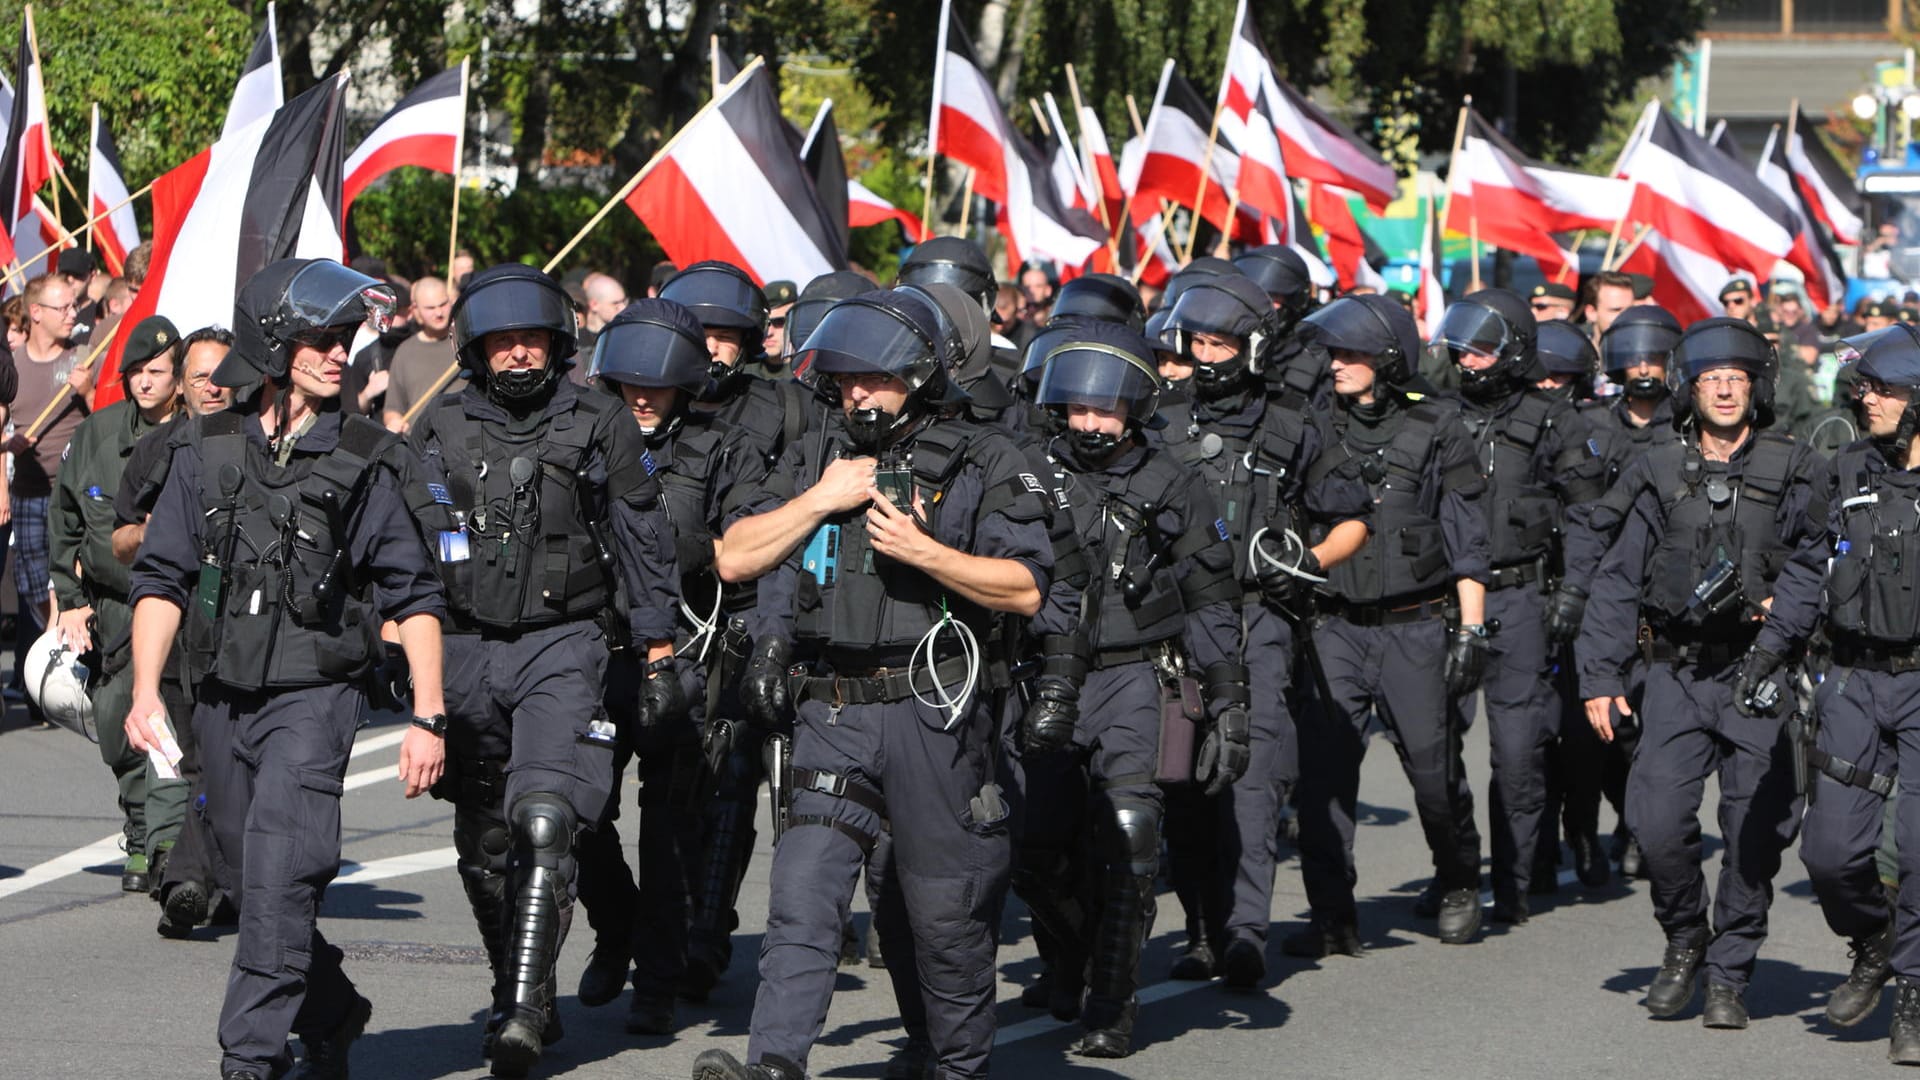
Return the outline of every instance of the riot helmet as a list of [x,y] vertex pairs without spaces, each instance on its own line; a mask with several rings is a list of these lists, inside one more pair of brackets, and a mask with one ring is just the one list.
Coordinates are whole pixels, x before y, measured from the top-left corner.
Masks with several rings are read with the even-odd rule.
[[588,371],[589,380],[598,380],[607,391],[627,402],[619,384],[650,388],[674,388],[680,392],[669,414],[655,428],[642,428],[650,440],[663,438],[677,429],[688,405],[706,389],[710,376],[704,328],[688,309],[667,299],[647,298],[629,304],[602,328],[597,338]]
[[[1656,400],[1670,392],[1667,381],[1674,368],[1674,352],[1682,337],[1682,327],[1673,315],[1657,305],[1633,305],[1618,314],[1599,341],[1604,369],[1609,379],[1621,384],[1626,397],[1642,400]],[[1660,376],[1629,377],[1629,369],[1647,363],[1659,364]]]
[[[788,312],[783,348],[789,360],[800,351],[800,345],[834,303],[871,290],[874,284],[868,279],[853,271],[835,271],[816,277],[808,283]],[[805,378],[805,372],[795,370],[795,378]]]
[[[517,263],[505,263],[471,274],[454,305],[452,319],[455,350],[458,361],[495,402],[504,405],[533,401],[550,390],[564,371],[577,347],[576,322],[571,300],[556,280],[540,270]],[[549,337],[545,366],[492,373],[483,343],[488,334],[512,330],[547,330]]]
[[837,303],[813,330],[797,361],[813,370],[823,392],[837,394],[840,376],[878,374],[900,379],[908,389],[906,404],[892,416],[877,407],[863,407],[846,412],[846,427],[855,446],[867,452],[877,451],[901,436],[918,417],[967,400],[947,374],[955,361],[951,351],[955,338],[941,328],[940,316],[918,290],[895,289],[869,292]]
[[1125,278],[1105,273],[1090,273],[1067,282],[1058,288],[1051,310],[1053,320],[1074,316],[1125,326],[1136,333],[1141,331],[1145,318],[1145,310],[1137,289]]
[[1692,389],[1701,376],[1716,369],[1735,368],[1752,380],[1750,418],[1755,427],[1765,428],[1773,421],[1773,397],[1778,368],[1777,350],[1759,330],[1742,318],[1716,317],[1692,323],[1677,345],[1667,379],[1675,398],[1675,425],[1685,425],[1695,414]]
[[703,326],[741,330],[747,335],[742,347],[742,359],[750,359],[757,347],[757,341],[764,335],[768,313],[768,303],[764,293],[746,272],[730,264],[713,259],[690,265],[669,278],[659,291],[659,298],[673,301],[689,309]]
[[270,264],[250,278],[235,297],[234,346],[212,375],[215,385],[237,389],[255,386],[266,379],[279,383],[287,378],[293,346],[303,342],[319,346],[363,323],[382,332],[391,320],[396,302],[392,286],[327,259],[283,259]]
[[1314,293],[1310,269],[1300,254],[1287,245],[1269,244],[1249,249],[1233,259],[1233,265],[1267,292],[1275,307],[1283,312],[1283,322],[1289,327],[1311,309]]
[[986,252],[976,243],[963,237],[932,237],[914,246],[901,263],[896,283],[919,285],[939,283],[953,285],[980,303],[983,312],[991,317],[998,285]]
[[1377,294],[1361,294],[1338,298],[1303,318],[1299,333],[1303,344],[1373,356],[1376,381],[1388,387],[1402,387],[1415,377],[1414,356],[1419,354],[1419,334],[1411,313],[1395,299]]
[[[1470,400],[1493,401],[1522,388],[1524,384],[1542,377],[1536,352],[1537,322],[1526,302],[1508,289],[1490,288],[1474,292],[1447,307],[1432,338],[1433,347],[1446,350],[1448,360],[1458,366],[1461,393]],[[1491,357],[1492,361],[1487,367],[1471,368],[1465,362],[1467,355]]]
[[57,627],[49,627],[32,645],[22,663],[26,691],[48,720],[77,733],[95,743],[99,742],[92,702],[88,693],[88,683],[91,672],[84,656],[62,641]]
[[1232,262],[1213,256],[1202,256],[1192,260],[1168,278],[1160,299],[1160,308],[1170,310],[1186,290],[1198,284],[1223,275],[1239,275],[1239,270]]
[[1569,377],[1570,398],[1581,399],[1590,396],[1594,377],[1598,364],[1598,353],[1589,337],[1579,328],[1563,320],[1549,320],[1538,325],[1536,345],[1538,359],[1544,373],[1542,377],[1561,375]]
[[1239,390],[1248,374],[1260,375],[1273,340],[1277,317],[1266,294],[1254,282],[1237,272],[1206,279],[1184,291],[1172,308],[1166,327],[1175,334],[1178,352],[1192,359],[1194,335],[1202,333],[1234,338],[1242,343],[1236,356],[1216,363],[1195,363],[1194,390],[1202,398],[1217,398]]
[[[1869,392],[1884,393],[1887,388],[1905,388],[1911,392],[1896,431],[1886,445],[1903,458],[1898,463],[1904,466],[1904,456],[1920,423],[1920,328],[1908,322],[1896,322],[1883,329],[1842,339],[1835,351],[1845,368],[1853,368],[1852,395],[1861,399]],[[1836,401],[1842,396],[1836,388]]]
[[1119,433],[1074,430],[1067,421],[1068,406],[1079,405],[1116,413],[1124,407],[1126,430],[1137,432],[1165,422],[1157,415],[1161,383],[1154,361],[1152,346],[1144,337],[1120,325],[1088,320],[1057,340],[1045,357],[1035,399],[1052,412],[1080,464],[1090,466],[1109,460],[1120,445]]
[[1094,321],[1077,316],[1055,317],[1029,341],[1023,353],[1021,379],[1030,395],[1036,393],[1048,353],[1074,337],[1085,326]]

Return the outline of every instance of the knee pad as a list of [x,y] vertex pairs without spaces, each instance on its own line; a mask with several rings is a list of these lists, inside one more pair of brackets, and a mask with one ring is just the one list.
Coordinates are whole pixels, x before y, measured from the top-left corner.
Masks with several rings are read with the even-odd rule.
[[1156,872],[1159,858],[1161,807],[1141,798],[1124,795],[1112,798],[1112,814],[1104,833],[1103,855],[1111,865],[1125,865],[1134,876],[1151,876]]
[[558,795],[548,792],[535,792],[524,796],[515,802],[510,815],[513,842],[535,857],[535,864],[553,866],[571,853],[574,832],[578,823],[572,807]]
[[481,872],[504,873],[507,869],[510,838],[506,824],[493,814],[469,811],[464,808],[456,808],[453,834],[460,863]]

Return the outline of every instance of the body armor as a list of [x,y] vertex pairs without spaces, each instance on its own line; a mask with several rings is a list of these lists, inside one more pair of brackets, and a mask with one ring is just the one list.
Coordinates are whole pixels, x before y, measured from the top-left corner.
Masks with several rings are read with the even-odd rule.
[[1657,634],[1683,640],[1750,638],[1759,626],[1753,619],[1791,550],[1778,538],[1777,513],[1792,476],[1796,456],[1793,441],[1778,433],[1758,432],[1724,471],[1711,470],[1694,445],[1670,444],[1656,448],[1649,460],[1649,470],[1666,527],[1651,557],[1641,602],[1643,615]]
[[1492,567],[1497,569],[1552,557],[1562,509],[1557,495],[1537,474],[1535,455],[1538,444],[1571,409],[1566,403],[1537,390],[1519,395],[1517,401],[1497,413],[1478,415],[1467,409],[1461,419],[1474,439],[1480,470],[1489,485],[1484,500],[1488,509]]
[[1251,589],[1257,583],[1248,550],[1252,536],[1261,529],[1276,537],[1292,530],[1305,539],[1298,510],[1301,477],[1292,474],[1306,439],[1304,417],[1297,411],[1269,398],[1262,401],[1258,418],[1251,432],[1244,433],[1219,425],[1204,427],[1192,416],[1192,403],[1184,402],[1170,413],[1164,441],[1175,459],[1216,485],[1216,500],[1232,541],[1235,578]]
[[1920,508],[1911,489],[1876,481],[1876,473],[1887,472],[1879,448],[1866,443],[1846,449],[1834,464],[1840,483],[1835,505],[1830,510],[1834,536],[1834,554],[1827,577],[1827,618],[1836,636],[1849,635],[1883,643],[1904,644],[1920,641],[1920,595],[1916,591],[1915,567],[1920,567]]

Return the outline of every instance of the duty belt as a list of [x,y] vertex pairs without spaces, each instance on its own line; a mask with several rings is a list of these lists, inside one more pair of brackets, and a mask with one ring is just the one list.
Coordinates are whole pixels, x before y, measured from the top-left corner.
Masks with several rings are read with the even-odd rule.
[[1730,640],[1678,642],[1666,637],[1654,636],[1647,645],[1647,659],[1653,662],[1710,666],[1720,666],[1738,661],[1746,654],[1753,639],[1754,634],[1745,634]]
[[1537,583],[1544,579],[1543,559],[1536,559],[1531,561],[1491,569],[1486,586],[1489,591],[1515,587]]
[[1897,780],[1897,773],[1874,773],[1851,761],[1834,756],[1816,748],[1809,748],[1806,752],[1807,763],[1837,782],[1866,790],[1884,798],[1892,792]]
[[1836,665],[1869,671],[1896,674],[1920,671],[1920,644],[1912,643],[1893,644],[1864,638],[1849,637],[1835,639],[1832,645],[1832,662]]
[[795,701],[820,700],[837,706],[896,702],[933,692],[938,688],[962,681],[967,675],[967,660],[963,657],[955,656],[936,662],[930,675],[924,666],[881,668],[859,673],[836,673],[824,676],[811,675],[804,669],[789,675],[789,689]]
[[1428,598],[1409,602],[1390,600],[1378,603],[1356,604],[1337,599],[1323,604],[1322,609],[1325,614],[1336,616],[1356,626],[1369,627],[1409,624],[1444,616],[1446,612],[1446,594],[1438,593]]
[[1126,648],[1095,650],[1090,666],[1090,670],[1102,670],[1137,662],[1168,663],[1175,639],[1169,638],[1163,640]]

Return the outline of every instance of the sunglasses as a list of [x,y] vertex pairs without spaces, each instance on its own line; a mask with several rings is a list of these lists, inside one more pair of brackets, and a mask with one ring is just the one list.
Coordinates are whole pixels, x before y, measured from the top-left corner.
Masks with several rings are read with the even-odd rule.
[[775,316],[769,318],[767,325],[769,330],[776,329],[782,329],[786,326],[787,320],[785,316]]
[[1535,301],[1530,303],[1530,308],[1535,311],[1544,311],[1553,310],[1557,308],[1561,302],[1545,301]]
[[353,328],[338,328],[330,327],[305,330],[293,336],[292,341],[295,345],[314,349],[323,353],[330,352],[336,347],[344,348],[349,345],[354,335]]

